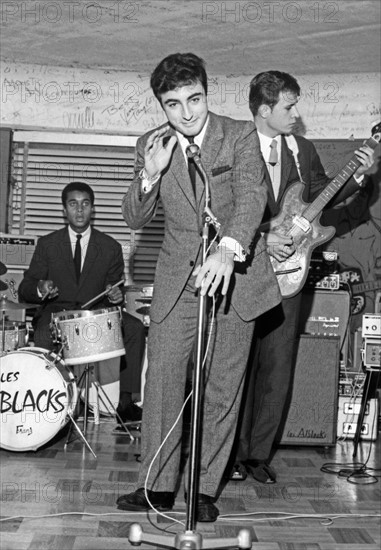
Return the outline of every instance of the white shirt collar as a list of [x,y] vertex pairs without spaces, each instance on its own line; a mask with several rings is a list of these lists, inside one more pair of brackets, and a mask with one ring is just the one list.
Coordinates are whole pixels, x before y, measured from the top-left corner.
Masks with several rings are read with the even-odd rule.
[[[82,248],[86,245],[87,245],[90,238],[91,232],[91,226],[89,226],[83,233],[81,233],[82,237],[81,242],[81,248]],[[69,236],[71,243],[76,243],[76,237],[78,233],[74,231],[73,230],[70,226],[68,226]]]

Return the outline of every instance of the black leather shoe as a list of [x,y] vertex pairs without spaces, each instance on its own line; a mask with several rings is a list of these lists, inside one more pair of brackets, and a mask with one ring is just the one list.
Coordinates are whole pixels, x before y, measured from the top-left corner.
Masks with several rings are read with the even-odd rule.
[[247,477],[247,473],[245,468],[242,464],[238,463],[233,466],[229,476],[229,480],[236,481],[244,481]]
[[[215,498],[209,496],[201,493],[197,494],[196,511],[196,522],[215,522],[219,516],[219,512],[218,508],[214,504]],[[187,496],[185,493],[185,501],[187,500]]]
[[251,459],[244,462],[246,468],[248,472],[253,478],[261,483],[268,484],[272,484],[276,483],[276,472],[265,462],[261,462]]
[[[116,503],[118,509],[130,511],[147,511],[151,509],[151,507],[146,498],[144,488],[138,488],[135,492],[119,497]],[[147,492],[150,501],[155,508],[159,511],[169,511],[173,508],[174,502],[174,493],[170,492],[157,492],[149,490]]]
[[122,419],[124,423],[141,421],[142,417],[142,408],[135,404],[134,402],[130,402],[124,409],[117,408],[117,411],[119,415]]

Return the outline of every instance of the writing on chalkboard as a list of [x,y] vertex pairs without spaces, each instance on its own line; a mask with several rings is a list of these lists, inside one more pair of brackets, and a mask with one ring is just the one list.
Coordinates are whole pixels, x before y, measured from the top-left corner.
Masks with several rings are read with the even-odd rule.
[[[159,103],[154,97],[150,88],[149,76],[122,70],[108,70],[9,63],[1,67],[2,106],[1,121],[5,125],[47,129],[82,130],[97,132],[132,134],[142,133],[165,122],[165,116]],[[320,139],[333,139],[349,137],[352,133],[356,137],[367,137],[372,122],[380,111],[378,74],[359,75],[354,74],[314,75],[297,77],[303,92],[298,106],[302,117],[306,137]],[[218,114],[246,120],[252,118],[248,105],[250,77],[232,75],[211,75],[208,83],[210,108]]]

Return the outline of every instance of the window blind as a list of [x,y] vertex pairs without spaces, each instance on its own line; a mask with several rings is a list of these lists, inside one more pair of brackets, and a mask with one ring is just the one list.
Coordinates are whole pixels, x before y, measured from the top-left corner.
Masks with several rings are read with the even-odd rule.
[[[158,254],[163,239],[164,221],[161,204],[154,220],[138,231],[130,230],[122,216],[121,209],[122,199],[133,179],[134,153],[134,146],[106,145],[98,145],[82,143],[59,143],[59,134],[56,142],[38,141],[39,135],[32,141],[18,141],[16,132],[13,144],[11,207],[9,215],[9,233],[24,235],[41,236],[62,227],[65,222],[61,201],[61,191],[71,181],[81,180],[91,186],[95,194],[95,211],[92,222],[95,227],[115,238],[122,246],[125,263],[126,284],[152,283]],[[113,137],[109,135],[109,141],[113,142]]]

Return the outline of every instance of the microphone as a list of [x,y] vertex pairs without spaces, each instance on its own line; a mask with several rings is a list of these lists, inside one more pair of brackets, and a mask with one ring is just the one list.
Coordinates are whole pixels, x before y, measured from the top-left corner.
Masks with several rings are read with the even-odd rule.
[[189,159],[193,159],[193,160],[198,167],[204,172],[204,171],[200,156],[200,149],[198,145],[194,143],[187,145],[185,151],[188,158]]

